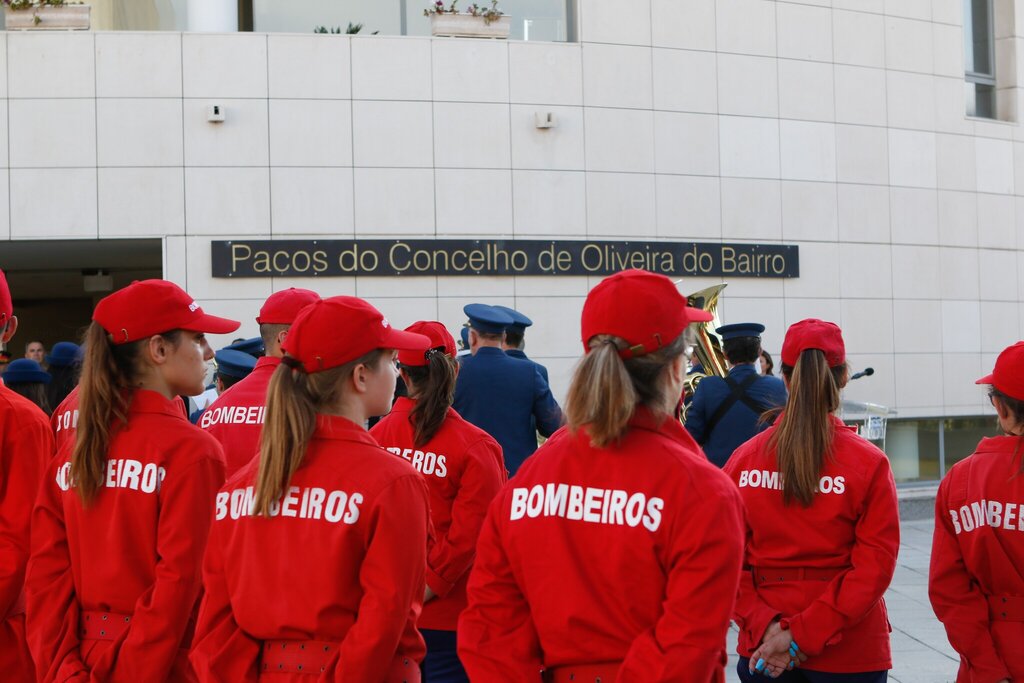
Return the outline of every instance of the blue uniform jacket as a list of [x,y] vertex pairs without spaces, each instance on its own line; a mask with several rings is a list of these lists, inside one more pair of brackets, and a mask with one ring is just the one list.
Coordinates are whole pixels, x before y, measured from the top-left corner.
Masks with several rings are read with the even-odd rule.
[[541,375],[545,382],[549,384],[550,382],[547,368],[539,363],[528,358],[523,350],[515,349],[510,349],[505,351],[508,356],[526,361],[533,364]]
[[536,431],[548,437],[562,425],[562,413],[547,384],[533,365],[507,355],[498,347],[480,347],[475,355],[464,358],[457,380],[453,407],[463,418],[490,434],[501,446],[510,476],[515,474],[521,463],[537,449]]
[[[685,426],[696,441],[702,446],[707,457],[713,464],[722,467],[737,447],[765,429],[768,424],[757,424],[760,416],[742,401],[735,402],[708,435],[706,427],[720,405],[732,392],[722,377],[709,376],[700,381],[688,410]],[[783,381],[778,377],[766,376],[758,379],[746,389],[746,394],[756,402],[770,408],[784,406],[788,395]],[[745,364],[731,368],[728,376],[739,384],[756,372],[753,365]]]

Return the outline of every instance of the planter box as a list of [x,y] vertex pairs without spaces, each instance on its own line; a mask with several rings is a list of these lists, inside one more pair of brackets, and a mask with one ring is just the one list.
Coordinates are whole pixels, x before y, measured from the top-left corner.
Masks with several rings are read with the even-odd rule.
[[508,39],[511,26],[511,16],[505,15],[490,23],[485,23],[484,18],[467,14],[431,14],[431,28],[433,36],[464,37]]
[[44,5],[21,10],[12,10],[5,5],[6,30],[84,30],[90,28],[90,16],[91,6],[77,4],[73,5],[54,6]]

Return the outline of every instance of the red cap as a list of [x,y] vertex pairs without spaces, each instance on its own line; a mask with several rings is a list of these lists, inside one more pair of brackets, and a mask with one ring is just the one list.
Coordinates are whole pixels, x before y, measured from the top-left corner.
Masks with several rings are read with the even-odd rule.
[[782,363],[791,367],[795,365],[801,353],[808,349],[818,349],[824,353],[829,367],[836,367],[842,365],[845,361],[845,346],[840,328],[834,323],[811,318],[800,321],[790,326],[786,333],[781,352]]
[[102,299],[95,308],[92,319],[103,327],[111,337],[114,344],[122,344],[146,338],[153,335],[178,329],[208,333],[227,334],[240,328],[240,322],[206,314],[187,293],[175,284],[164,280],[152,279],[138,281]]
[[424,335],[395,330],[376,308],[358,297],[337,296],[318,301],[304,308],[296,318],[283,345],[285,352],[300,362],[306,371],[312,373],[340,366],[357,359],[376,349],[393,349],[417,351],[422,354],[430,345],[430,339]]
[[711,321],[713,317],[712,313],[687,306],[687,301],[670,279],[665,276],[637,269],[620,272],[606,278],[590,291],[583,308],[581,324],[584,349],[589,352],[588,342],[600,333],[623,338],[630,346],[619,354],[624,357],[633,357],[652,352],[673,342],[691,322]]
[[288,289],[276,292],[267,299],[262,307],[256,320],[257,324],[292,324],[299,312],[306,306],[320,300],[320,296],[314,291],[298,288],[288,288]]
[[430,341],[430,347],[425,351],[399,351],[398,358],[400,364],[408,366],[425,366],[429,364],[428,354],[431,350],[440,349],[444,354],[454,358],[456,354],[455,341],[445,326],[439,322],[433,321],[419,321],[407,327],[405,331],[426,336]]
[[0,326],[4,326],[13,315],[13,305],[9,289],[4,272],[0,269]]
[[991,384],[1000,392],[1018,400],[1024,400],[1024,341],[1019,341],[1005,349],[998,356],[992,373],[977,380],[975,384]]

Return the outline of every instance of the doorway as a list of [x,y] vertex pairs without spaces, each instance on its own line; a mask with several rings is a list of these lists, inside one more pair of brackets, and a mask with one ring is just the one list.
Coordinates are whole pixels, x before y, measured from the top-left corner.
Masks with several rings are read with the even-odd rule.
[[58,341],[81,342],[82,334],[89,323],[94,306],[104,296],[137,280],[162,277],[162,239],[132,239],[128,240],[44,240],[0,242],[0,267],[6,274],[19,323],[17,332],[7,349],[15,359],[24,355],[26,345],[32,341],[41,341],[48,351]]

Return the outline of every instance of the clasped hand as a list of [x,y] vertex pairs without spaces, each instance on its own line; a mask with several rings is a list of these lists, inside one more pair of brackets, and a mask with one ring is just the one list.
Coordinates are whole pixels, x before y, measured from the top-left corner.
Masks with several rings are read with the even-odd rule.
[[771,623],[765,632],[760,645],[751,655],[749,671],[762,673],[772,678],[776,678],[784,672],[802,664],[807,658],[799,649],[792,637],[791,631],[782,629],[777,621]]

